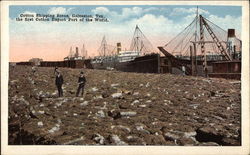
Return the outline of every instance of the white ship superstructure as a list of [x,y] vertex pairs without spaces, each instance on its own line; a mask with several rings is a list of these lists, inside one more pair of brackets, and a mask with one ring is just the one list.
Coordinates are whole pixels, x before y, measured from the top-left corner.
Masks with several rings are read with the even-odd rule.
[[134,51],[120,51],[118,55],[118,61],[121,62],[126,62],[134,60],[135,58],[140,56],[140,52]]

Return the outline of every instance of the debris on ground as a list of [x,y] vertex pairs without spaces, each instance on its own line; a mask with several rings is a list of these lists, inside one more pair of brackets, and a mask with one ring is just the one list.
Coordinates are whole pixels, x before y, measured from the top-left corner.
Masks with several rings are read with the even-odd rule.
[[183,76],[168,74],[148,74],[128,73],[116,71],[98,70],[84,70],[87,81],[85,88],[84,96],[78,97],[74,97],[78,86],[77,82],[80,69],[60,68],[62,74],[64,79],[63,92],[63,97],[58,97],[57,89],[55,85],[54,68],[44,67],[37,67],[35,76],[31,71],[31,67],[25,66],[16,66],[9,69],[9,121],[8,119],[9,131],[8,136],[9,144],[29,144],[86,145],[167,145],[216,146],[220,145],[227,146],[241,146],[241,85],[240,81],[222,79],[220,78],[208,78],[187,76]]

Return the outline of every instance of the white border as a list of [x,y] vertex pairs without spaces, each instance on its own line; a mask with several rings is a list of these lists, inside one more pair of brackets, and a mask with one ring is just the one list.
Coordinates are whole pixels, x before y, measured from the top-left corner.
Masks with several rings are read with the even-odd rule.
[[[250,154],[249,147],[249,110],[250,112],[249,105],[249,58],[249,1],[101,1],[103,2],[97,1],[45,1],[3,1],[1,5],[1,74],[1,144],[3,154],[37,154],[100,154],[104,155],[105,154],[109,155],[114,154],[149,154],[147,155],[156,154],[164,154],[168,153],[173,154],[245,154]],[[205,147],[199,146],[195,147],[175,146],[107,146],[37,146],[7,146],[8,132],[7,128],[8,112],[8,82],[9,42],[9,5],[212,5],[227,5],[242,6],[242,38],[243,44],[242,51],[242,90],[241,88],[242,97],[242,146],[224,147],[211,147],[213,146]]]

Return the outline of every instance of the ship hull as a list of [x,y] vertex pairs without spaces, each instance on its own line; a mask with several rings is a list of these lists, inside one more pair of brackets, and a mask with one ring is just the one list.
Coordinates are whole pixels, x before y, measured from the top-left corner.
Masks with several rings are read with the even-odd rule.
[[114,62],[92,63],[93,68],[96,69],[105,69],[112,68],[119,71],[128,72],[148,73],[159,73],[158,67],[159,65],[160,58],[159,54],[150,54],[152,55],[147,55],[135,58],[134,60],[125,62],[117,62],[119,61]]

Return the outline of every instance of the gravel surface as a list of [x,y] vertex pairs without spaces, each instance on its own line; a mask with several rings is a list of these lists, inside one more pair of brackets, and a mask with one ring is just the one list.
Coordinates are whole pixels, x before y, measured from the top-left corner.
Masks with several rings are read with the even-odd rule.
[[63,84],[64,97],[58,97],[55,83],[54,68],[47,68],[37,67],[34,75],[30,67],[26,66],[10,67],[9,76],[9,144],[33,144],[42,145],[46,144],[65,145],[193,145],[197,146],[226,145],[241,145],[241,94],[240,89],[241,85],[240,81],[213,78],[213,79],[199,77],[183,76],[168,74],[149,74],[127,73],[115,71],[95,70],[84,69],[87,82],[85,88],[85,92],[83,97],[75,97],[78,77],[81,70],[79,69],[59,68],[64,78],[64,86]]

